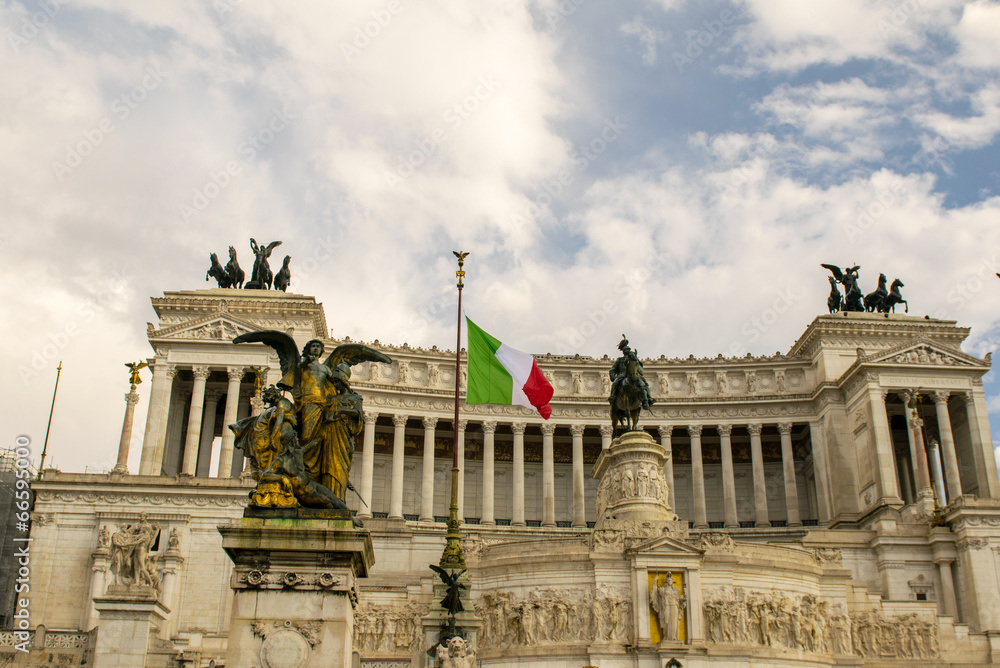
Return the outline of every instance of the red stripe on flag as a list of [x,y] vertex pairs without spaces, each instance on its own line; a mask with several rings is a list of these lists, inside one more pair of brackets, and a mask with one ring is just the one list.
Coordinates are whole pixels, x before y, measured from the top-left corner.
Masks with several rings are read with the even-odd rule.
[[554,392],[553,388],[539,368],[537,364],[533,361],[531,370],[528,378],[523,387],[523,391],[533,406],[537,409],[539,413],[544,419],[548,420],[552,413],[549,403],[553,396]]

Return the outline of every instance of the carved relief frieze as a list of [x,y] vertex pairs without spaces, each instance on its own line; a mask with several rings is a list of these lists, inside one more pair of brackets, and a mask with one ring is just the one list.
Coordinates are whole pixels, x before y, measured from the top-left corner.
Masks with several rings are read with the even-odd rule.
[[240,567],[233,574],[233,589],[259,588],[264,589],[330,590],[347,591],[348,583],[344,576],[324,571],[319,572],[301,573],[291,571],[275,572],[270,572],[263,563],[254,567]]
[[937,621],[914,614],[889,618],[872,609],[852,616],[842,604],[831,607],[829,603],[811,594],[799,594],[780,591],[748,591],[736,586],[706,591],[703,606],[708,642],[766,646],[807,652],[889,658],[930,658],[939,656]]
[[399,652],[407,654],[419,648],[423,640],[422,619],[429,611],[429,605],[413,601],[396,604],[379,605],[365,601],[360,601],[355,612],[353,648],[359,652]]
[[511,591],[498,591],[486,592],[475,601],[476,612],[483,620],[480,641],[480,647],[497,648],[585,642],[614,643],[630,642],[632,631],[632,607],[630,598],[620,592],[614,592],[602,588],[597,591],[540,589],[532,591],[527,597],[521,597]]

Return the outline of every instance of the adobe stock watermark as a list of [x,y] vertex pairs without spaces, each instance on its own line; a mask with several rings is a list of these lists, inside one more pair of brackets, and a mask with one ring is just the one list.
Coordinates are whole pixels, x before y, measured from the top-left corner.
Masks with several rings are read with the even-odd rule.
[[586,0],[560,0],[555,9],[545,11],[543,15],[546,23],[546,31],[553,34],[564,23],[583,5]]
[[598,135],[582,146],[575,147],[569,158],[573,161],[573,170],[566,169],[559,172],[555,179],[542,182],[537,195],[520,213],[516,212],[511,214],[511,223],[519,228],[535,221],[545,207],[549,205],[561,195],[564,189],[573,183],[577,175],[583,173],[604,153],[610,145],[617,141],[629,125],[617,115],[612,119],[605,119],[604,126]]
[[13,576],[16,567],[17,578],[13,579],[15,598],[13,619],[11,627],[18,642],[14,646],[17,651],[28,653],[31,635],[30,610],[30,600],[27,595],[30,591],[30,532],[30,510],[32,506],[30,483],[32,478],[31,467],[31,439],[26,435],[20,435],[15,438],[15,470],[16,478],[13,504],[16,510],[14,514],[16,534],[9,540],[20,544],[14,552],[13,557],[16,563],[10,565],[9,573]]
[[904,0],[904,1],[892,7],[892,9],[885,17],[878,20],[876,25],[879,29],[881,36],[884,38],[899,32],[903,29],[917,11],[921,9],[920,4],[917,0]]
[[597,309],[588,309],[583,320],[568,328],[557,333],[560,338],[555,345],[556,353],[560,355],[571,355],[576,353],[618,313],[621,299],[628,298],[647,282],[666,265],[669,258],[667,254],[651,253],[645,257],[641,263],[630,271],[619,276],[614,282],[613,291],[617,297],[603,300]]
[[[427,136],[415,142],[415,148],[407,155],[400,158],[395,171],[385,170],[384,175],[387,185],[394,190],[396,186],[411,176],[434,155],[439,145],[448,139],[448,131],[438,126]],[[452,130],[456,130],[488,101],[502,84],[491,75],[479,76],[478,84],[471,93],[460,101],[450,106],[442,115],[442,119]]]
[[350,63],[352,59],[360,55],[373,41],[381,35],[383,30],[389,27],[395,17],[401,13],[404,7],[400,0],[389,0],[384,9],[380,9],[370,12],[371,20],[366,22],[361,26],[355,27],[353,39],[350,43],[346,42],[340,42],[340,48],[346,62]]
[[717,19],[705,19],[701,25],[696,28],[685,31],[687,38],[687,44],[682,51],[673,51],[672,57],[678,72],[683,73],[685,67],[691,65],[709,49],[737,19],[738,15],[728,9],[724,9],[719,14]]
[[739,186],[747,184],[754,175],[754,172],[765,164],[765,159],[771,157],[778,148],[777,141],[765,143],[758,143],[751,158],[732,171],[727,182],[721,182],[716,185],[718,193],[736,193]]
[[112,271],[110,278],[104,282],[104,286],[95,296],[80,303],[77,310],[76,317],[68,321],[61,328],[49,332],[46,336],[47,341],[32,351],[27,364],[18,364],[17,373],[24,385],[44,371],[53,360],[57,359],[61,352],[69,346],[70,342],[84,331],[83,327],[92,321],[122,296],[133,277],[122,269]]
[[147,98],[151,92],[159,88],[163,80],[167,75],[157,62],[146,66],[143,76],[139,84],[115,99],[110,106],[110,114],[104,117],[93,127],[81,131],[82,139],[65,147],[65,156],[62,161],[53,161],[52,169],[57,181],[61,182],[65,176],[69,175],[83,163],[105,139],[117,129],[115,118],[120,123],[125,121]]
[[20,48],[35,38],[39,33],[52,19],[65,4],[60,0],[42,0],[39,5],[41,11],[35,12],[28,16],[22,17],[19,32],[8,31],[8,41],[14,54],[18,53]]
[[[952,305],[956,311],[964,308],[983,288],[986,283],[997,279],[995,275],[1000,269],[1000,260],[998,260],[998,253],[994,252],[991,256],[982,258],[976,271],[956,282],[946,295],[947,302]],[[947,312],[942,309],[937,312],[934,317],[940,319],[947,316]]]
[[244,168],[253,163],[261,153],[274,141],[276,137],[287,129],[290,120],[296,117],[285,108],[274,109],[270,118],[255,132],[244,139],[237,147],[237,153],[243,160],[230,160],[219,170],[210,171],[207,179],[201,186],[193,189],[190,203],[182,202],[179,206],[179,213],[183,221],[187,221],[201,213],[233,182],[233,178],[241,174]]
[[219,18],[225,18],[234,11],[238,7],[243,4],[244,0],[214,0],[212,4],[214,10]]
[[891,185],[889,189],[877,191],[874,197],[865,205],[858,205],[856,209],[858,215],[853,223],[849,222],[843,225],[843,229],[848,241],[853,244],[867,233],[875,223],[891,208],[901,202],[907,191],[902,182],[896,182]]
[[741,357],[747,352],[745,343],[755,343],[770,329],[797,303],[805,299],[806,294],[795,286],[790,286],[775,291],[775,296],[771,303],[758,314],[744,321],[739,329],[743,339],[734,340],[729,347],[729,354],[733,357]]
[[427,327],[430,322],[437,319],[445,313],[452,313],[456,306],[456,299],[453,292],[449,291],[439,294],[429,302],[421,306],[418,312],[411,317],[409,328],[399,333],[399,342],[407,342],[421,334]]

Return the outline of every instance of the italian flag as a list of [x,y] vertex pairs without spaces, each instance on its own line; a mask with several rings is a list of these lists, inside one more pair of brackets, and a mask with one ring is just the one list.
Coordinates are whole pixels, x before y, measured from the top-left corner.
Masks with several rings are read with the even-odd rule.
[[553,412],[548,403],[553,395],[553,388],[540,370],[532,355],[511,348],[483,330],[466,317],[468,332],[468,377],[466,403],[473,404],[521,405],[536,410],[547,421]]

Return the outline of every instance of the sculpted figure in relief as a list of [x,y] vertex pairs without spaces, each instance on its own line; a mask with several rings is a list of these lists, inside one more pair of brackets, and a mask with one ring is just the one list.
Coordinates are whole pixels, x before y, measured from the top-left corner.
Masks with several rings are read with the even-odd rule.
[[126,525],[111,536],[111,569],[114,575],[115,585],[148,585],[159,593],[159,579],[155,575],[155,562],[150,559],[149,552],[160,529],[148,523],[146,514],[142,513],[138,525]]

